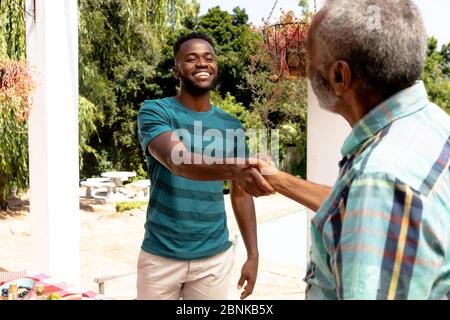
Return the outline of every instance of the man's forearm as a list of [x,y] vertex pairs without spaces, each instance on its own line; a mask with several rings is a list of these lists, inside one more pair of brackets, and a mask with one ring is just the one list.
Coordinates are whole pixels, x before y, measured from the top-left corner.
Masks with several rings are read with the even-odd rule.
[[204,181],[219,180],[236,180],[238,175],[242,169],[246,169],[245,160],[229,158],[214,161],[207,157],[192,153],[187,153],[182,163],[178,164],[172,164],[171,168],[173,173],[188,179]]
[[255,196],[269,195],[275,192],[273,189],[255,168],[250,168],[246,159],[240,158],[218,158],[206,157],[201,154],[190,153],[179,139],[174,138],[172,132],[165,132],[152,140],[148,145],[148,150],[150,154],[174,175],[183,177],[191,180],[204,181],[216,181],[225,180],[238,181],[246,191]]
[[172,132],[167,132],[160,135],[151,142],[148,146],[148,152],[156,159],[175,175],[194,180],[204,181],[223,180],[235,180],[239,175],[244,167],[245,159],[240,159],[239,163],[236,159],[222,159],[222,164],[218,163],[220,159],[215,159],[199,154],[189,152],[180,140],[174,138]]
[[276,191],[293,200],[300,203],[305,206],[314,211],[317,211],[331,192],[332,188],[316,184],[303,179],[298,178],[278,170],[277,174],[264,176]]
[[259,256],[257,244],[257,233],[255,208],[253,198],[250,194],[248,194],[241,190],[236,183],[232,182],[231,189],[231,201],[236,220],[242,236],[247,252],[249,258],[258,258]]

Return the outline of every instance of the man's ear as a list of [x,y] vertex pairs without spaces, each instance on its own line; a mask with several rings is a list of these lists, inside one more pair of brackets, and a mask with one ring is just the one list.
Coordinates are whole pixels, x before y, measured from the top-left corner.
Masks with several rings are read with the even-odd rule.
[[329,82],[334,91],[335,95],[339,97],[342,97],[344,93],[348,91],[351,87],[352,83],[352,75],[350,67],[346,61],[342,60],[337,60],[330,69],[329,74]]
[[179,70],[177,65],[175,61],[175,64],[173,68],[172,67],[172,72],[174,76],[178,81],[179,77]]

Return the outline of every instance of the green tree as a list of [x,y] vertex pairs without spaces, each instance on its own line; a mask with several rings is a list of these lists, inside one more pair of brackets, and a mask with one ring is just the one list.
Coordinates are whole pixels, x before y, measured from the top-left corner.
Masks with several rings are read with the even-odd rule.
[[24,0],[15,1],[0,1],[0,210],[6,209],[8,199],[14,189],[19,192],[27,190],[29,185],[28,172],[28,136],[27,111],[29,107],[27,101],[32,89],[29,68],[24,60],[26,51],[25,42],[25,25]]
[[214,7],[209,9],[207,13],[200,18],[197,26],[196,31],[203,32],[211,36],[214,40],[218,58],[217,59],[219,68],[218,85],[218,89],[223,98],[230,91],[237,100],[245,105],[249,105],[252,99],[251,92],[243,89],[246,84],[246,79],[245,74],[251,58],[258,50],[258,43],[261,39],[261,35],[254,31],[248,23],[248,16],[244,9],[238,7],[234,8],[232,14],[221,10],[220,7]]
[[438,44],[437,39],[430,37],[428,41],[428,45],[427,56],[423,72],[420,78],[424,81],[430,100],[441,107],[450,115],[450,43],[443,45],[440,51],[438,49]]
[[262,38],[248,23],[248,16],[244,9],[237,7],[233,9],[233,14],[222,10],[218,6],[209,9],[206,14],[196,19],[185,19],[182,29],[170,36],[163,50],[163,59],[158,68],[158,82],[162,91],[160,96],[170,96],[176,94],[178,82],[174,79],[172,71],[174,64],[174,59],[172,49],[173,44],[180,35],[195,31],[204,33],[212,38],[216,51],[219,70],[217,89],[223,99],[229,92],[235,97],[238,102],[241,102],[248,107],[252,99],[252,93],[245,89],[246,79],[245,75],[251,56],[255,54],[258,49],[257,45]]
[[14,112],[14,108],[4,103],[0,103],[0,210],[7,210],[7,201],[13,190],[20,192],[27,190],[29,186],[28,155],[28,136],[27,134],[28,126],[26,122],[18,122],[15,117]]
[[0,1],[0,58],[4,58],[8,57],[11,59],[17,60],[24,59],[26,54],[25,37],[25,12],[23,9],[25,5],[25,0],[17,0],[13,1]]
[[26,61],[17,62],[9,59],[4,60],[0,59],[0,210],[7,208],[7,199],[15,188],[19,192],[27,190],[29,184],[28,173],[28,117],[30,109],[30,98],[34,88],[30,69]]
[[236,101],[236,98],[229,93],[226,94],[225,98],[222,98],[220,94],[214,91],[211,96],[211,100],[212,104],[240,120],[242,124],[245,129],[259,129],[264,128],[263,123],[259,114],[259,113],[250,111],[241,103]]
[[[280,134],[280,156],[281,164],[286,170],[285,163],[288,147],[296,147],[296,157],[298,161],[291,172],[305,177],[306,173],[306,156],[307,102],[307,81],[305,78],[290,76],[284,73],[280,73],[279,64],[279,56],[271,54],[267,42],[261,40],[258,44],[259,49],[255,55],[251,57],[251,61],[245,74],[247,86],[246,89],[252,93],[252,101],[250,105],[250,109],[259,114],[266,129],[278,129]],[[303,5],[303,13],[302,18],[308,17],[308,12],[302,0],[299,5]],[[279,21],[283,21],[287,13],[282,13]],[[289,153],[293,151],[289,148]],[[293,158],[291,154],[288,158]]]
[[278,78],[275,80],[264,64],[264,59],[257,60],[249,66],[249,72],[246,74],[248,86],[248,90],[253,93],[254,98],[250,106],[253,111],[259,115],[265,128],[270,129],[276,129],[280,130],[280,159],[282,164],[286,155],[286,148],[289,146],[295,146],[299,155],[299,162],[291,173],[300,175],[306,177],[306,164],[307,102],[307,83],[306,79],[300,78]]
[[[184,20],[197,15],[198,5],[196,1],[174,0],[147,1],[143,0],[79,0],[80,16],[80,94],[94,104],[98,112],[103,114],[104,125],[98,127],[98,138],[94,136],[89,143],[103,158],[103,163],[112,163],[116,170],[134,170],[142,173],[143,158],[136,134],[136,118],[141,102],[145,99],[162,95],[161,88],[155,79],[157,75],[157,67],[161,59],[161,47],[169,33],[174,32],[181,26]],[[84,158],[83,175],[97,175],[100,169],[99,163],[93,153],[87,153]]]
[[[98,126],[102,127],[104,121],[103,114],[97,111],[95,105],[88,100],[82,96],[79,96],[78,114],[79,120],[79,147],[80,167],[80,171],[82,171],[85,158],[89,155],[94,157],[98,161],[102,160],[99,152],[90,145],[89,144],[89,140],[96,138],[98,139]],[[81,175],[81,178],[86,178],[85,176]]]

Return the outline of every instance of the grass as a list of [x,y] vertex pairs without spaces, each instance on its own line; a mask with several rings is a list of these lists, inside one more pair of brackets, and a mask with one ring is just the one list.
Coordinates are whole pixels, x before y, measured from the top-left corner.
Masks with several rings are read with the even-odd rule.
[[116,203],[116,212],[119,213],[134,209],[144,207],[142,206],[147,206],[148,202],[148,201],[136,201],[134,202],[120,202]]

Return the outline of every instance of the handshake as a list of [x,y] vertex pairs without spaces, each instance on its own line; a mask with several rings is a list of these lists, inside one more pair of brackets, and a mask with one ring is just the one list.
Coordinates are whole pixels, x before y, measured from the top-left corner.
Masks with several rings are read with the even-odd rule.
[[235,181],[240,187],[244,191],[256,197],[263,196],[267,196],[275,193],[276,191],[274,186],[275,184],[278,171],[269,155],[258,155],[255,157],[251,157],[247,159],[245,164],[241,167],[239,169],[236,175]]

